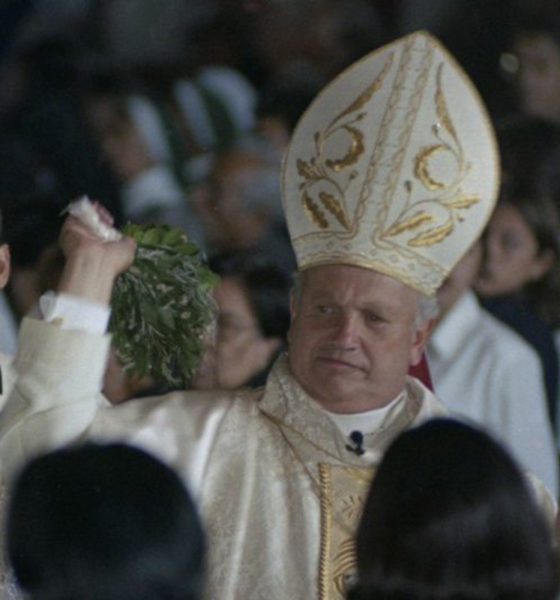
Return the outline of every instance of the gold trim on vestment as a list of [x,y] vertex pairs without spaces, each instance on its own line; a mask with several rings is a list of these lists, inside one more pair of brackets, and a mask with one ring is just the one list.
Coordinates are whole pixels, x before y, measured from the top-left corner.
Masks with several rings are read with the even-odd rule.
[[319,600],[344,600],[350,587],[355,580],[356,570],[355,535],[374,471],[371,467],[363,468],[339,466],[327,463],[318,463],[321,496],[320,501],[321,512],[320,521],[321,529],[318,592]]

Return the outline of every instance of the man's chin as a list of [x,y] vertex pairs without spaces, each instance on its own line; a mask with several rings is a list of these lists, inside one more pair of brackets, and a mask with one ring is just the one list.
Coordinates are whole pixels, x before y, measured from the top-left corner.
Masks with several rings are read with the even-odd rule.
[[[359,399],[364,393],[363,386],[348,376],[343,376],[332,371],[321,376],[318,386],[315,388],[317,393],[313,395],[326,408],[335,412],[356,412],[348,409],[355,404],[359,404]],[[332,408],[337,406],[341,407],[341,410],[336,410]]]

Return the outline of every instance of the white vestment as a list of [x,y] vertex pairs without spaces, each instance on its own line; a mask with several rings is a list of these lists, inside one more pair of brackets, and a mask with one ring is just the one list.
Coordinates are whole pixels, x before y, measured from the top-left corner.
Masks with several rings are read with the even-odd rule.
[[[341,599],[354,573],[354,545],[353,538],[369,483],[386,446],[399,432],[428,418],[446,413],[431,393],[415,379],[408,378],[401,400],[365,439],[366,453],[361,457],[348,449],[348,441],[323,409],[307,395],[291,375],[284,357],[277,362],[264,390],[233,392],[177,392],[158,398],[133,401],[113,408],[95,394],[100,384],[108,338],[64,330],[39,321],[26,320],[20,334],[19,377],[6,408],[0,416],[0,450],[10,473],[31,454],[76,439],[118,439],[139,445],[166,460],[182,474],[198,501],[209,540],[208,583],[205,597],[226,600]],[[550,514],[554,515],[554,502],[539,488]]]

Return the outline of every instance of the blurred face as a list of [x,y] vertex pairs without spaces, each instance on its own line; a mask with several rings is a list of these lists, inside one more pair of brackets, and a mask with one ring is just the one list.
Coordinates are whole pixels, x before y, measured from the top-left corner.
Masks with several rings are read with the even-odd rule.
[[215,289],[215,297],[219,308],[217,339],[215,352],[217,384],[219,388],[230,389],[241,387],[268,365],[272,355],[279,345],[280,341],[276,338],[265,338],[260,332],[257,319],[241,284],[235,277],[224,277]]
[[560,48],[548,35],[522,35],[518,37],[515,49],[519,59],[520,67],[518,84],[521,104],[522,109],[529,114],[542,117],[556,119],[560,118]]
[[213,245],[218,248],[228,248],[249,247],[257,243],[269,223],[269,215],[264,205],[249,211],[244,204],[243,197],[244,191],[253,184],[254,179],[262,165],[258,158],[243,152],[233,152],[219,159],[208,179],[196,188],[193,199],[204,227],[206,235]]
[[355,413],[385,406],[402,391],[409,366],[419,362],[428,332],[428,324],[416,329],[414,323],[418,305],[418,294],[410,288],[388,276],[359,267],[340,265],[326,265],[312,268],[305,273],[299,296],[292,299],[292,320],[289,335],[289,360],[292,373],[308,394],[330,411],[337,413]]
[[98,138],[112,170],[122,181],[129,181],[154,164],[150,156],[148,147],[141,133],[135,126],[127,115],[121,114],[115,101],[108,99],[96,99],[87,105],[87,114],[94,132]]
[[437,297],[442,317],[471,286],[475,280],[479,271],[482,255],[482,246],[481,242],[477,242],[466,254],[453,270],[437,292]]
[[539,252],[537,239],[517,209],[507,204],[499,204],[496,209],[489,223],[485,239],[486,254],[479,279],[476,283],[475,288],[481,295],[490,297],[513,293],[521,291],[525,285],[544,276],[552,264],[552,258],[549,252]]

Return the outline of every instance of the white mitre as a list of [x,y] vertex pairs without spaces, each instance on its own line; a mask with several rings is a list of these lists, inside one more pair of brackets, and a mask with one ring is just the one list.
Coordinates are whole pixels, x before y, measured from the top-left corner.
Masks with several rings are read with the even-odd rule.
[[482,231],[494,207],[499,183],[499,161],[494,132],[485,108],[471,81],[453,58],[438,41],[425,32],[418,32],[400,39],[368,55],[345,70],[318,95],[298,123],[285,158],[282,179],[284,211],[300,270],[323,264],[344,264],[360,266],[386,274],[427,295],[432,295]]

